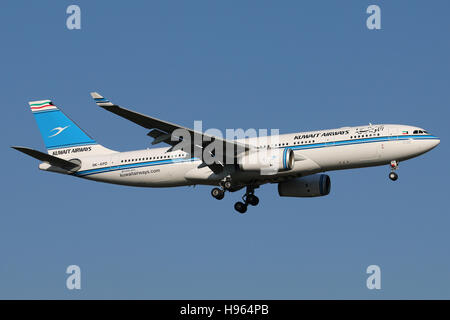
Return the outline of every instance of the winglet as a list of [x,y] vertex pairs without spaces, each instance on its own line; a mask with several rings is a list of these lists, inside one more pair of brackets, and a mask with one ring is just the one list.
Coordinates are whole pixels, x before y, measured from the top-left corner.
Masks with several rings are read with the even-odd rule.
[[107,106],[113,106],[113,104],[108,100],[98,93],[96,92],[92,92],[90,93],[92,97],[95,101],[97,105],[102,107]]

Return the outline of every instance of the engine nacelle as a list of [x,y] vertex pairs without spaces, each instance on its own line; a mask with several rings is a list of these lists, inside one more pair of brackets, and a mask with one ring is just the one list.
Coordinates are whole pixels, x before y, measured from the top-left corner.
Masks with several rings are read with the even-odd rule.
[[289,180],[278,184],[278,192],[280,196],[285,197],[315,197],[329,195],[331,186],[331,181],[329,176],[325,174],[316,174],[308,176]]
[[239,168],[244,171],[264,171],[271,172],[275,173],[279,171],[284,171],[291,170],[294,166],[295,159],[293,150],[288,148],[282,149],[265,149],[254,152],[248,153],[238,159]]

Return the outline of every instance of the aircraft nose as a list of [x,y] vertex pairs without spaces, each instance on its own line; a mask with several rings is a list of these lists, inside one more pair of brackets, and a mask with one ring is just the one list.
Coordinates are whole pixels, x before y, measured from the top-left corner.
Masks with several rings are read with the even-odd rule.
[[430,150],[434,148],[438,145],[440,144],[440,139],[438,138],[434,139],[430,139],[427,144],[428,144],[427,149]]
[[440,140],[438,137],[434,142],[433,148],[440,144]]

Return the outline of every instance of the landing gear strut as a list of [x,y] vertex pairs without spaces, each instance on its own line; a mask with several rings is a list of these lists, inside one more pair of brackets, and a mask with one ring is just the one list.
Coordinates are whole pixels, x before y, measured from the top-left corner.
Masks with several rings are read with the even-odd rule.
[[394,171],[398,169],[398,162],[394,160],[390,163],[391,172],[389,173],[389,177],[392,181],[396,181],[398,178],[398,174]]
[[236,202],[234,206],[235,210],[242,214],[246,212],[247,210],[248,205],[256,206],[259,202],[259,198],[255,195],[254,194],[254,188],[252,187],[247,187],[246,193],[245,194],[242,198],[243,202]]

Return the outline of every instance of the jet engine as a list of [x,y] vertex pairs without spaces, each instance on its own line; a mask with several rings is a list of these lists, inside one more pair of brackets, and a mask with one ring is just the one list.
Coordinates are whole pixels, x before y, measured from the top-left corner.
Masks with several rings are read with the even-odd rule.
[[316,174],[313,175],[297,178],[282,182],[278,183],[278,192],[280,196],[285,197],[315,197],[328,195],[330,192],[331,184],[330,177],[325,174]]
[[294,166],[295,159],[294,158],[294,150],[287,148],[282,149],[265,149],[259,150],[255,152],[251,152],[244,155],[238,159],[239,168],[244,171],[263,171],[265,170],[274,172],[291,170]]

